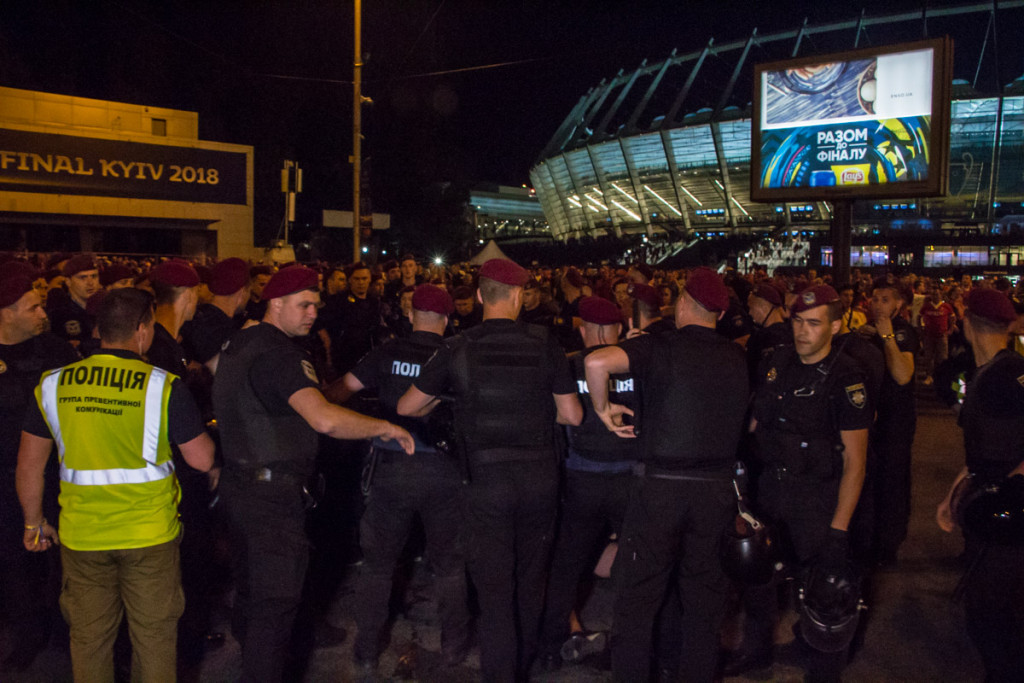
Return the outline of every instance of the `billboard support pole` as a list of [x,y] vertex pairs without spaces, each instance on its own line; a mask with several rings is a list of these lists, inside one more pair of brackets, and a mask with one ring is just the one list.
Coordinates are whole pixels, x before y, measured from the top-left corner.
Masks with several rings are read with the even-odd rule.
[[838,286],[848,282],[850,278],[850,261],[852,245],[852,225],[853,203],[851,199],[836,199],[833,204],[833,213],[831,225],[831,240],[833,248],[833,282]]

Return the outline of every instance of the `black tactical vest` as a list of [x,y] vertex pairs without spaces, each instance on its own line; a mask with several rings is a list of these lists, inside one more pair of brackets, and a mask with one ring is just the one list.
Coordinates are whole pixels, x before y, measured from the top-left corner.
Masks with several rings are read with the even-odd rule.
[[455,416],[457,428],[471,463],[485,463],[546,458],[552,454],[556,411],[550,388],[549,341],[547,328],[510,321],[506,324],[495,324],[488,321],[453,339],[451,374],[457,396]]
[[297,354],[297,349],[286,335],[272,325],[264,323],[241,331],[233,336],[221,353],[213,388],[213,402],[226,464],[249,468],[277,466],[302,476],[313,472],[318,445],[318,435],[299,414],[289,409],[289,413],[271,414],[259,399],[249,381],[249,373],[265,354]]
[[[635,440],[622,438],[609,431],[594,411],[585,377],[584,360],[587,354],[601,347],[593,347],[575,355],[570,358],[577,385],[577,394],[584,411],[583,422],[578,426],[570,426],[567,430],[570,447],[576,452],[587,459],[602,462],[618,462],[638,459]],[[609,377],[609,400],[613,403],[633,407],[634,381],[629,374],[616,374]]]

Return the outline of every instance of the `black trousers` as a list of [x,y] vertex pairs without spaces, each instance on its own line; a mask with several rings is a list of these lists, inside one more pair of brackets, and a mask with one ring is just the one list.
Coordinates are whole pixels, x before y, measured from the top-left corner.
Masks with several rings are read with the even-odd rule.
[[981,655],[987,674],[986,683],[1007,683],[1020,680],[1024,673],[1024,547],[993,547],[983,548],[969,576],[965,598],[966,623],[969,636]]
[[[772,526],[790,573],[800,576],[800,571],[814,561],[825,543],[838,498],[838,480],[828,481],[806,477],[795,477],[786,473],[779,475],[769,468],[761,476],[756,508]],[[778,618],[778,593],[782,576],[776,574],[776,578],[766,586],[745,587],[743,598],[746,615],[743,649],[752,652],[770,652],[773,646],[773,631]],[[847,650],[837,653],[821,653],[805,645],[801,652],[801,662],[812,681],[838,681],[848,656]]]
[[877,559],[894,559],[900,546],[907,536],[911,509],[911,467],[912,447],[916,429],[916,416],[912,401],[909,406],[903,406],[888,415],[880,414],[877,423],[871,431],[871,451],[873,458],[869,465],[868,477],[871,487],[870,493],[873,497],[874,529],[874,552]]
[[236,592],[232,623],[233,633],[242,646],[242,682],[279,682],[282,678],[296,616],[300,605],[309,557],[309,544],[304,527],[305,511],[301,486],[294,484],[248,481],[241,481],[226,470],[220,484],[220,495],[225,508],[231,538]]
[[724,614],[729,584],[718,559],[718,547],[722,533],[735,514],[735,495],[730,481],[669,480],[650,477],[637,477],[634,481],[612,574],[617,588],[612,636],[612,661],[615,680],[632,682],[649,680],[651,672],[651,653],[656,614],[664,601],[669,581],[675,568],[682,607],[682,646],[680,676],[685,681],[713,681],[716,671],[720,628]]
[[482,680],[490,682],[508,682],[524,676],[536,653],[539,629],[544,600],[545,577],[556,516],[558,489],[558,471],[553,452],[546,460],[473,465],[470,453],[471,481],[466,491],[464,514],[468,568],[477,593],[481,612],[478,624]]
[[545,654],[556,655],[569,636],[569,617],[577,603],[579,580],[593,565],[596,553],[606,545],[609,531],[620,535],[627,505],[632,478],[631,473],[611,474],[579,471],[567,469],[563,504],[553,559],[548,580],[546,604],[542,628],[541,647]]
[[354,655],[360,660],[375,660],[379,653],[380,636],[388,621],[393,575],[417,515],[422,521],[426,536],[426,551],[434,572],[434,584],[442,630],[442,652],[454,651],[464,645],[469,619],[466,597],[465,564],[461,540],[462,516],[462,479],[453,461],[442,455],[394,453],[380,450],[365,513],[361,521],[360,536],[363,559],[355,605],[358,633],[354,645]]

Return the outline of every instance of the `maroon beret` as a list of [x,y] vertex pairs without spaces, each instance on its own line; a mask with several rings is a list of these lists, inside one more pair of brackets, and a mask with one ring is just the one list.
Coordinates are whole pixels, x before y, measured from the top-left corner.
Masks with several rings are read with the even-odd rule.
[[100,274],[100,284],[105,287],[124,279],[134,279],[135,275],[134,271],[125,265],[114,264],[102,270]]
[[968,312],[996,324],[1008,324],[1014,322],[1017,316],[1012,303],[1006,294],[994,289],[984,288],[974,288],[969,291],[964,300]]
[[584,322],[600,325],[604,325],[617,324],[622,322],[621,315],[619,308],[610,301],[601,297],[593,296],[581,298],[578,307],[579,315]]
[[721,312],[727,310],[729,306],[729,298],[728,291],[721,277],[708,267],[699,267],[689,273],[685,287],[686,292],[706,309],[711,312]]
[[439,287],[429,284],[422,284],[414,289],[412,301],[412,308],[416,310],[436,313],[445,316],[449,316],[454,310],[454,304],[452,298],[447,291]]
[[48,258],[45,263],[45,268],[49,269],[57,267],[59,263],[68,259],[70,255],[63,253],[55,253]]
[[40,277],[39,269],[24,261],[13,260],[3,264],[3,277],[9,277],[15,275],[19,275],[27,277],[33,281]]
[[176,260],[171,260],[160,264],[150,272],[149,279],[151,283],[160,283],[173,287],[191,287],[198,286],[200,282],[198,275],[190,265],[182,261]]
[[585,286],[586,282],[581,273],[575,267],[570,267],[566,272],[564,276],[566,282],[573,287],[577,288],[581,288]]
[[797,295],[791,307],[791,313],[799,313],[820,306],[832,303],[839,300],[839,295],[831,286],[825,285],[816,285],[807,288]]
[[662,298],[660,292],[653,287],[642,283],[631,283],[627,290],[629,295],[645,304],[654,311],[658,311],[661,307],[662,303]]
[[283,269],[274,274],[264,289],[261,299],[266,301],[305,290],[317,289],[319,280],[317,272],[310,268],[299,265],[294,265]]
[[249,283],[249,268],[246,262],[240,258],[232,257],[219,262],[213,266],[208,284],[212,294],[222,296],[228,296],[237,292]]
[[455,300],[461,300],[471,298],[473,298],[475,293],[471,287],[467,286],[460,286],[455,288],[452,294],[452,298]]
[[0,281],[0,308],[5,308],[13,305],[19,301],[23,295],[32,290],[32,279],[21,273],[5,274]]
[[509,286],[519,287],[523,286],[529,277],[527,271],[515,263],[509,260],[496,258],[487,261],[481,266],[478,277],[490,279]]
[[71,277],[83,271],[97,270],[98,268],[93,257],[88,254],[78,254],[67,261],[63,268],[63,273],[65,277]]
[[778,307],[784,306],[783,296],[777,287],[767,282],[761,282],[753,292],[753,295],[766,301],[772,305]]

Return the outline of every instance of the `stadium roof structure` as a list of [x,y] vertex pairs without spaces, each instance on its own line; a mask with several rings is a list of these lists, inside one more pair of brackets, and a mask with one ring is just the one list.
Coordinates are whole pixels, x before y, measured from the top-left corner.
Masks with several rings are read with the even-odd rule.
[[529,174],[554,237],[562,240],[587,236],[674,233],[691,236],[695,231],[768,228],[793,223],[824,223],[832,217],[829,203],[761,204],[750,201],[751,104],[753,64],[946,35],[953,37],[955,53],[948,198],[855,206],[855,216],[883,219],[928,216],[960,221],[998,221],[998,209],[1024,214],[1024,91],[1024,75],[1006,85],[999,74],[995,29],[1024,25],[1024,0],[1002,0],[875,16],[860,15],[849,20],[817,25],[803,24],[788,30],[762,35],[755,30],[745,39],[719,44],[712,40],[690,52],[673,51],[668,58],[614,76],[589,89],[559,126]]

